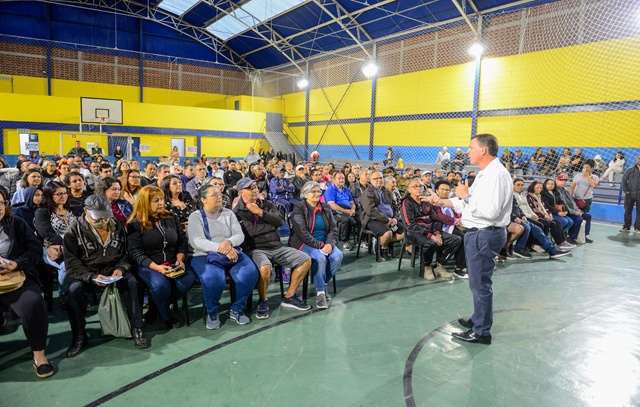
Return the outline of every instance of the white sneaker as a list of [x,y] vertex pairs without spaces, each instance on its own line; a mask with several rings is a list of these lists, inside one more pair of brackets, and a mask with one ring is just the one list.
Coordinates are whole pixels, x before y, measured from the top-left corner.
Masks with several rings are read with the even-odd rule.
[[572,244],[567,241],[564,242],[558,246],[559,248],[564,249],[568,249],[570,250],[576,248],[577,246]]

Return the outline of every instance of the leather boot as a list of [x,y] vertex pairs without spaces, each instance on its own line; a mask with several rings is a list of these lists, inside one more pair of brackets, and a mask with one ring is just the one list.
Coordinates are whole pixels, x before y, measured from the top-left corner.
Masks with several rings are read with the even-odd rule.
[[134,344],[134,346],[139,349],[143,349],[148,347],[149,346],[147,338],[143,335],[142,329],[138,328],[134,328],[132,329],[132,333]]
[[88,335],[83,329],[80,333],[74,334],[72,342],[66,353],[66,357],[74,357],[81,353],[86,347],[88,343]]

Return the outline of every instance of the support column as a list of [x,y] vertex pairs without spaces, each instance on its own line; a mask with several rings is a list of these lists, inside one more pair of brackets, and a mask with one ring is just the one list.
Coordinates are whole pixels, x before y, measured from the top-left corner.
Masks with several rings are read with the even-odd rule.
[[[481,69],[482,57],[483,53],[482,53],[476,57],[475,66],[474,93],[472,115],[471,138],[475,137],[477,133],[478,110],[479,102],[479,98],[481,75]],[[480,42],[482,37],[482,29],[483,19],[482,15],[480,15],[477,22],[478,23],[477,36],[477,41]]]
[[372,89],[371,100],[370,123],[369,146],[368,160],[373,160],[374,150],[374,139],[375,115],[377,84],[377,76],[372,77]]
[[309,85],[305,89],[305,118],[304,141],[304,150],[305,156],[303,160],[309,160],[309,121],[310,99],[310,86],[311,86],[309,73],[310,69],[309,63],[307,63],[306,75],[309,80]]
[[143,19],[139,19],[139,102],[142,103],[144,102],[144,94],[143,90],[144,86],[144,62],[143,51],[144,47],[143,46],[144,42],[143,29]]
[[46,63],[47,85],[47,95],[50,96],[52,95],[52,66],[51,43],[51,35],[50,12],[50,4],[45,4],[46,8],[46,30],[47,36],[46,47]]

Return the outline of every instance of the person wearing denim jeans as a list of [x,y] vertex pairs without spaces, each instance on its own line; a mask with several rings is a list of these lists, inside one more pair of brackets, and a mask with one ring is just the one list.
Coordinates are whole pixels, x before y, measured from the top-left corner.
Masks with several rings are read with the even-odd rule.
[[218,316],[220,309],[220,299],[226,283],[225,272],[229,273],[236,285],[236,298],[229,312],[230,318],[242,325],[249,323],[250,319],[243,312],[249,297],[258,279],[258,269],[248,256],[241,252],[239,247],[244,240],[244,235],[238,219],[232,211],[223,207],[222,202],[222,194],[215,185],[204,185],[198,192],[198,199],[203,209],[193,212],[189,217],[189,224],[188,233],[189,241],[194,250],[194,255],[191,261],[191,267],[198,276],[202,284],[204,301],[207,314],[206,329],[219,329],[220,321]]
[[[127,241],[129,256],[138,268],[138,276],[148,287],[156,308],[151,308],[145,316],[148,323],[153,323],[158,313],[168,329],[180,327],[180,321],[172,315],[169,308],[171,303],[183,293],[187,292],[195,281],[195,276],[192,271],[186,270],[185,261],[188,249],[188,243],[184,228],[178,217],[167,211],[165,200],[165,192],[157,186],[149,185],[140,189],[128,227],[128,237]],[[174,267],[181,267],[186,272],[181,276],[172,279],[171,274]]]
[[311,270],[317,294],[316,304],[319,309],[328,308],[328,302],[331,298],[326,295],[325,286],[336,274],[343,260],[343,254],[336,246],[339,237],[338,228],[330,206],[320,202],[321,188],[319,183],[310,181],[303,186],[300,195],[304,200],[295,205],[292,212],[292,233],[288,244],[311,257]]
[[[194,256],[191,261],[191,266],[197,275],[202,284],[204,300],[206,311],[209,315],[220,313],[220,300],[226,284],[225,269],[207,262],[207,256]],[[228,271],[236,286],[236,297],[234,302],[229,309],[237,314],[242,314],[246,306],[248,298],[252,292],[258,279],[258,272],[256,267],[252,260],[241,251],[236,262]]]

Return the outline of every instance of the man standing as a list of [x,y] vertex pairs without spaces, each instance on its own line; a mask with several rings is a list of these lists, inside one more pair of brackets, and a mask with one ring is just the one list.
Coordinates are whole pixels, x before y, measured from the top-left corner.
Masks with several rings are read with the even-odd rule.
[[633,207],[636,206],[636,217],[634,225],[635,233],[640,235],[640,156],[639,154],[636,160],[636,165],[630,168],[625,172],[621,183],[622,189],[625,195],[624,206],[624,223],[623,227],[620,231],[625,233],[630,231],[632,220],[632,215]]
[[498,143],[496,138],[489,134],[479,134],[472,139],[467,153],[471,165],[478,166],[481,170],[476,177],[471,189],[465,184],[459,184],[455,191],[457,198],[445,199],[432,195],[431,202],[438,206],[452,207],[456,212],[461,213],[464,224],[467,228],[464,243],[470,288],[473,294],[474,312],[471,319],[461,318],[457,321],[469,331],[461,333],[453,332],[452,337],[466,342],[486,344],[490,344],[492,339],[490,331],[493,321],[492,277],[496,256],[507,241],[506,227],[509,225],[512,206],[512,187],[511,176],[497,157],[498,151]]

